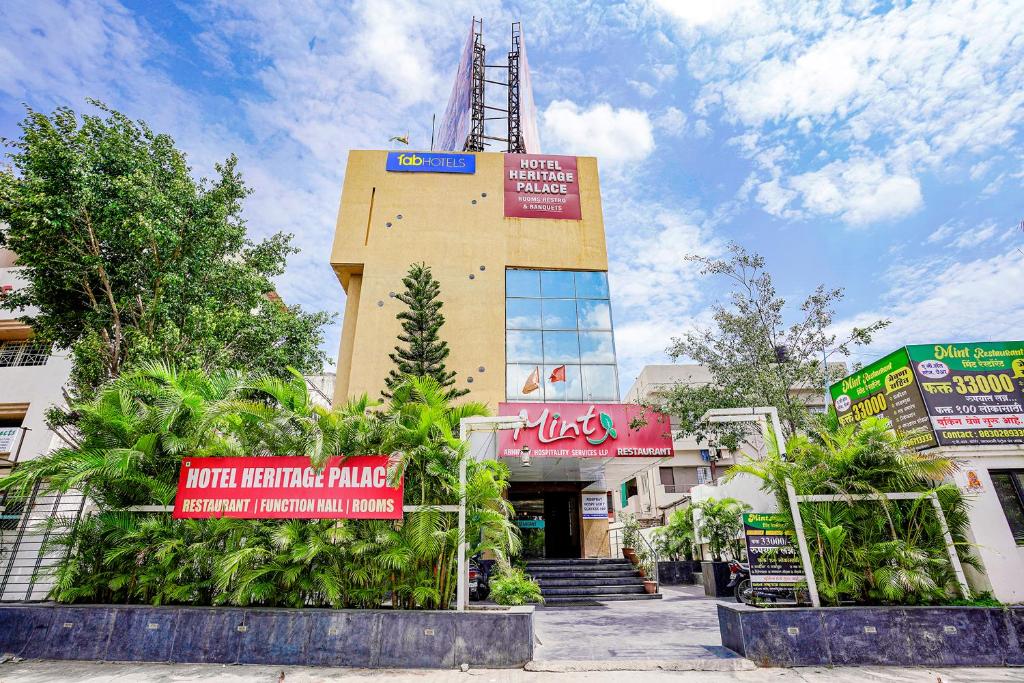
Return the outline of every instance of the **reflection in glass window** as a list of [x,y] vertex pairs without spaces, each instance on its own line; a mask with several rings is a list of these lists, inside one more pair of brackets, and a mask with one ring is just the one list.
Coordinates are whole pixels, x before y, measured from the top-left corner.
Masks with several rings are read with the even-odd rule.
[[577,329],[576,299],[544,299],[542,304],[543,314],[543,329]]
[[579,336],[580,356],[581,361],[585,363],[615,363],[615,355],[612,336],[612,332],[581,332]]
[[609,299],[609,294],[607,279],[607,274],[603,272],[578,272],[575,274],[576,292],[576,297],[581,298]]
[[580,357],[578,335],[576,331],[543,331],[544,358],[545,362],[562,363],[579,363]]
[[[512,401],[587,401],[602,402],[618,400],[616,361],[607,277],[603,272],[509,269],[506,274],[506,399]],[[535,369],[539,376],[539,386],[531,392],[523,392],[524,384]],[[565,364],[565,381],[549,381],[554,369]]]
[[612,328],[611,323],[611,314],[608,300],[584,300],[582,299],[577,302],[579,313],[578,322],[578,326],[580,330],[590,329],[609,330]]
[[561,364],[547,364],[542,368],[545,393],[545,401],[550,402],[557,401],[574,402],[583,401],[580,366],[571,364],[565,365],[565,371],[566,381],[552,382],[547,381],[553,371]]
[[540,297],[540,271],[513,269],[506,270],[506,297]]
[[[520,331],[508,331],[506,337],[506,361],[511,362],[542,362],[544,358],[542,342],[542,333],[538,331],[534,332]],[[576,355],[578,359],[578,350]]]
[[576,296],[575,291],[573,273],[570,271],[541,271],[541,296],[545,298],[573,298]]
[[506,398],[510,401],[534,401],[539,402],[544,400],[545,382],[541,381],[538,388],[528,393],[522,391],[530,375],[535,368],[539,368],[539,364],[517,364],[509,363],[506,367]]
[[582,365],[582,372],[584,400],[589,401],[613,401],[618,399],[616,371],[614,365]]
[[537,299],[530,299],[508,298],[506,302],[506,329],[512,330],[517,329],[526,329],[537,330],[541,329],[541,301]]

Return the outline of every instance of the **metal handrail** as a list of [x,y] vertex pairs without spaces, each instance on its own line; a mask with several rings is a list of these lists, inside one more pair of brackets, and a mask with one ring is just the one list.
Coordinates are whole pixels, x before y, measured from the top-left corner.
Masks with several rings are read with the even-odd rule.
[[655,593],[658,593],[660,589],[660,581],[658,575],[658,567],[659,557],[653,546],[642,533],[637,533],[639,537],[647,547],[648,552],[650,553],[653,578],[656,585]]

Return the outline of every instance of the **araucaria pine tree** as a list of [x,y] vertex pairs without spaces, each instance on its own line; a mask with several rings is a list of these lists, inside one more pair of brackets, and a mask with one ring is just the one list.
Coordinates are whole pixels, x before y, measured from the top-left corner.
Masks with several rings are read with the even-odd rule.
[[433,276],[429,267],[422,263],[412,265],[403,280],[405,291],[396,297],[409,308],[396,316],[402,325],[403,331],[398,337],[401,344],[395,346],[395,352],[388,355],[395,364],[386,380],[387,389],[382,393],[389,397],[390,391],[400,384],[405,376],[431,377],[447,389],[449,398],[456,398],[469,393],[468,389],[454,388],[456,372],[446,370],[445,361],[450,351],[446,342],[440,338],[439,331],[446,320],[440,311],[443,304],[438,298],[440,291],[440,284]]

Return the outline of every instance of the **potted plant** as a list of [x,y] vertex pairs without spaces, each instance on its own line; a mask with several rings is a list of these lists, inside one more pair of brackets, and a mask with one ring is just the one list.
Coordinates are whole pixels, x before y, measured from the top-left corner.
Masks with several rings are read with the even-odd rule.
[[687,505],[673,511],[664,527],[655,532],[654,541],[662,560],[657,563],[658,578],[664,584],[691,584],[695,582],[694,573],[701,570],[698,562],[694,568],[693,554],[695,543],[695,535],[693,511],[693,505]]
[[638,563],[637,548],[642,546],[642,541],[639,536],[640,534],[640,527],[638,522],[634,516],[627,513],[622,514],[623,530],[622,552],[624,557],[629,560],[635,565]]
[[732,594],[726,587],[729,580],[728,563],[723,560],[722,551],[730,548],[734,557],[738,556],[739,552],[736,541],[743,528],[741,514],[746,511],[750,510],[750,506],[733,498],[725,498],[718,500],[710,498],[696,504],[696,511],[700,513],[696,527],[701,537],[707,541],[713,559],[702,563],[703,581],[706,595],[714,597],[727,597]]
[[637,566],[637,570],[640,577],[644,579],[644,587],[646,593],[651,594],[656,593],[657,583],[654,579],[654,573],[655,569],[653,559],[648,551],[641,551],[638,555],[639,562]]

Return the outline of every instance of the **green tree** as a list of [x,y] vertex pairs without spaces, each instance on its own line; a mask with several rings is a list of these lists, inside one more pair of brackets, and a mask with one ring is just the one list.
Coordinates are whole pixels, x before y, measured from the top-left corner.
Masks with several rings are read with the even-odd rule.
[[29,109],[18,140],[3,140],[13,167],[0,173],[0,245],[16,252],[29,285],[8,296],[4,305],[33,311],[23,318],[41,337],[73,352],[73,381],[86,394],[131,365],[159,359],[184,368],[234,368],[282,375],[289,366],[310,373],[323,366],[322,329],[331,317],[282,304],[270,279],[283,273],[287,256],[297,250],[289,246],[290,236],[277,234],[259,243],[247,240],[241,202],[250,192],[241,178],[234,155],[215,167],[215,178],[196,181],[172,138],[92,100],[102,114],[77,116],[70,108],[59,108],[50,116]]
[[727,497],[720,499],[709,498],[698,503],[694,507],[698,515],[695,515],[696,525],[699,535],[707,541],[713,560],[718,561],[722,560],[722,551],[728,549],[735,560],[741,556],[741,547],[738,537],[743,528],[741,515],[751,509],[749,505],[736,499]]
[[404,291],[396,297],[408,307],[396,316],[401,323],[403,333],[398,336],[400,343],[389,356],[395,365],[385,380],[387,388],[382,394],[387,397],[408,376],[433,378],[446,390],[449,398],[457,398],[470,393],[468,389],[454,388],[456,372],[446,370],[445,361],[450,352],[447,342],[440,338],[440,330],[446,320],[440,310],[444,304],[439,300],[440,284],[433,276],[430,268],[422,263],[412,265],[403,280]]
[[667,525],[655,533],[656,546],[660,554],[671,560],[692,560],[695,543],[695,531],[694,512],[695,506],[688,504],[686,506],[678,508],[671,513]]
[[799,306],[800,313],[793,322],[787,323],[786,300],[778,295],[763,258],[732,243],[724,260],[692,255],[685,258],[702,266],[701,274],[724,277],[731,284],[730,305],[713,305],[714,328],[695,330],[673,340],[667,352],[675,359],[687,358],[708,368],[712,380],[706,385],[680,384],[663,393],[654,403],[656,408],[679,418],[680,432],[703,440],[715,438],[728,449],[737,448],[744,427],[702,424],[700,417],[709,409],[762,406],[776,406],[787,437],[809,426],[808,397],[824,393],[825,384],[841,376],[841,371],[826,367],[822,356],[847,356],[853,346],[870,343],[873,334],[890,323],[885,319],[854,328],[842,339],[832,331],[835,305],[842,299],[844,290],[819,286]]
[[[387,601],[395,608],[446,608],[455,594],[458,539],[457,517],[433,507],[406,514],[402,520],[265,520],[231,519],[173,520],[169,513],[130,512],[128,507],[171,505],[183,456],[307,455],[320,464],[330,457],[374,453],[397,453],[396,474],[406,474],[406,503],[433,506],[458,502],[457,471],[466,446],[450,434],[461,417],[483,412],[478,405],[450,406],[438,384],[430,378],[407,378],[385,410],[371,410],[366,396],[332,411],[312,403],[302,377],[247,376],[231,371],[178,370],[157,363],[129,369],[100,389],[92,399],[74,401],[71,407],[78,416],[71,445],[20,464],[0,485],[14,500],[27,495],[38,485],[43,492],[80,490],[93,502],[83,519],[52,518],[52,545],[64,551],[55,572],[54,599],[63,602],[289,606],[380,607]],[[468,463],[467,512],[470,545],[505,559],[518,550],[519,538],[504,492],[510,475],[503,463]]]

